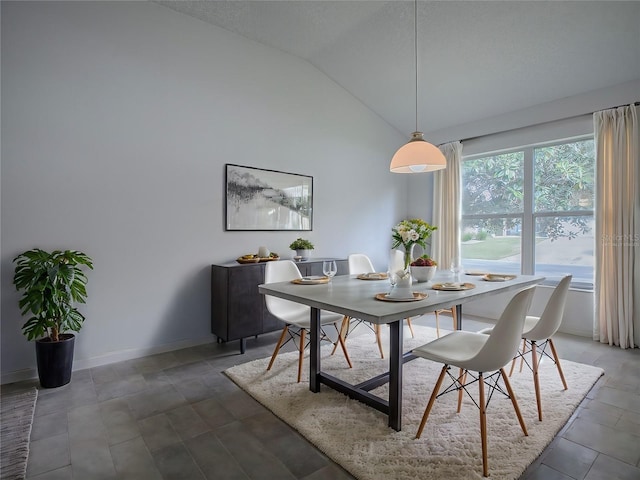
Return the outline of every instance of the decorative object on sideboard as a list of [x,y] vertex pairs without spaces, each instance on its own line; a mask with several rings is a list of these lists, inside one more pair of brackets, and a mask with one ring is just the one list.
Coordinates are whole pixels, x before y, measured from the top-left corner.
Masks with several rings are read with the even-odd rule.
[[269,252],[267,256],[264,257],[259,254],[261,253],[255,254],[247,254],[237,258],[236,261],[241,264],[258,263],[260,262],[275,261],[279,260],[280,258],[278,254],[274,252]]
[[312,231],[313,193],[313,177],[303,175],[229,164],[226,164],[225,229],[229,231],[277,231],[281,230],[296,231]]
[[300,261],[304,261],[309,259],[311,251],[314,247],[313,243],[308,240],[299,237],[290,244],[289,248],[296,251],[296,255],[293,260]]
[[67,332],[78,332],[82,327],[85,318],[74,305],[78,303],[85,303],[87,295],[86,289],[87,279],[82,267],[93,269],[92,259],[80,251],[70,250],[49,252],[36,248],[22,253],[13,259],[16,264],[13,282],[17,290],[23,292],[18,304],[22,315],[32,314],[21,328],[28,340],[36,340],[36,357],[39,380],[42,387],[53,388],[65,385],[71,380],[75,335]]

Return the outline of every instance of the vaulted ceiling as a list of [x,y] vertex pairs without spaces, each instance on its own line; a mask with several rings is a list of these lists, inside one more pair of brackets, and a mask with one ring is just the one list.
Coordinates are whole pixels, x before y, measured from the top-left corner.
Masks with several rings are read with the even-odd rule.
[[[640,79],[640,1],[425,1],[419,0],[418,5],[419,103],[418,128],[428,132],[477,121],[548,102]],[[157,0],[162,5],[307,60],[401,132],[408,135],[415,127],[414,10],[413,1],[171,1]]]

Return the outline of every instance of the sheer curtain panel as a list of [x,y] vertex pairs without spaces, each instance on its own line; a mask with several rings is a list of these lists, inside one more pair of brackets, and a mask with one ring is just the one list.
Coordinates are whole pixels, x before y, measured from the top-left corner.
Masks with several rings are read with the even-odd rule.
[[441,269],[448,269],[452,260],[460,255],[461,182],[460,165],[462,154],[462,143],[458,141],[445,144],[439,147],[447,160],[447,168],[434,172],[433,225],[439,227],[432,237],[431,253]]
[[595,306],[594,340],[626,348],[634,348],[634,330],[639,333],[638,303],[640,298],[640,285],[638,267],[640,244],[638,218],[640,207],[640,162],[638,144],[638,124],[636,107],[631,105],[594,113],[594,129],[596,141],[596,229]]

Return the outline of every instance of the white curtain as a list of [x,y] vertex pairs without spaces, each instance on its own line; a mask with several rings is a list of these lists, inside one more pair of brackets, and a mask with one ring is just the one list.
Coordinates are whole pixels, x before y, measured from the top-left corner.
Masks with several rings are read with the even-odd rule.
[[432,257],[437,261],[440,269],[448,269],[452,260],[460,256],[461,179],[461,171],[460,166],[462,155],[462,143],[458,141],[445,144],[439,147],[447,161],[447,168],[434,172],[433,225],[438,227],[432,237],[431,249]]
[[636,107],[632,105],[594,113],[594,129],[596,140],[596,215],[595,306],[594,340],[626,348],[634,348],[634,316],[636,324],[635,328],[640,329],[637,312],[640,299],[640,287],[638,267],[640,248],[638,217],[640,209],[640,161],[638,145],[638,123]]

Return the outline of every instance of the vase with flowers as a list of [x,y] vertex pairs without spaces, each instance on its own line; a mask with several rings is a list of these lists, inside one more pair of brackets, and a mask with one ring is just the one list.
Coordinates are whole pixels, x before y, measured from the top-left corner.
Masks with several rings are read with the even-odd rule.
[[407,219],[400,222],[392,228],[392,248],[396,249],[401,246],[404,248],[404,269],[408,269],[413,259],[413,250],[416,245],[420,245],[423,249],[426,248],[427,242],[430,237],[437,227],[433,226],[421,219]]

